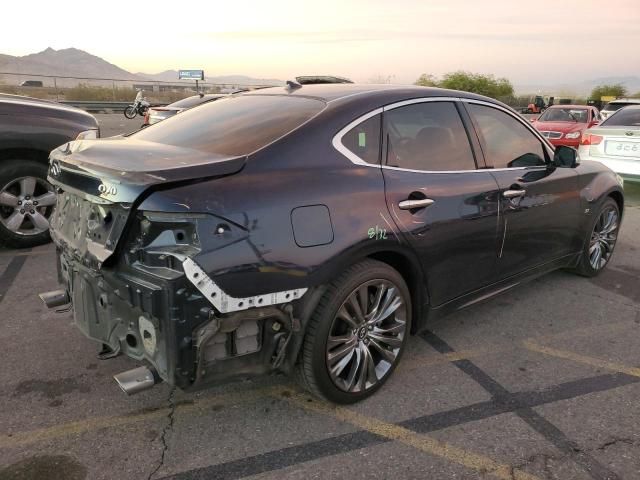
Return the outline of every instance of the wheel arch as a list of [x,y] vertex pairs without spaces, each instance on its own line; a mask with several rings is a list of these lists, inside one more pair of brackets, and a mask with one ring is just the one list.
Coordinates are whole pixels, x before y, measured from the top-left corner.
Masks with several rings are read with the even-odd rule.
[[387,264],[399,272],[402,276],[407,284],[411,295],[412,317],[411,333],[416,333],[419,328],[419,323],[423,321],[425,305],[428,300],[426,282],[422,270],[415,261],[404,252],[395,250],[383,250],[370,254],[366,257]]
[[624,198],[623,193],[617,190],[612,190],[614,191],[609,192],[607,196],[611,198],[617,203],[620,213],[621,217],[622,216],[624,209]]
[[411,333],[416,333],[424,320],[429,297],[426,279],[417,255],[407,246],[397,243],[391,243],[374,248],[370,244],[358,249],[345,252],[331,262],[331,268],[321,276],[326,283],[311,287],[296,309],[296,313],[302,324],[302,333],[304,333],[308,319],[321,299],[327,284],[341,272],[353,265],[367,259],[377,260],[390,266],[399,272],[407,284],[411,295],[412,321]]

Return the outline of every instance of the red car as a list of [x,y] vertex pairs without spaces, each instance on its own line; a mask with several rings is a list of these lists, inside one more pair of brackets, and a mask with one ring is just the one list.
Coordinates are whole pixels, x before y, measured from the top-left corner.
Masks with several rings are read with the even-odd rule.
[[595,107],[580,105],[555,105],[550,107],[536,119],[532,119],[533,126],[555,146],[563,145],[575,148],[579,146],[583,132],[587,129],[599,123],[601,119],[599,112]]

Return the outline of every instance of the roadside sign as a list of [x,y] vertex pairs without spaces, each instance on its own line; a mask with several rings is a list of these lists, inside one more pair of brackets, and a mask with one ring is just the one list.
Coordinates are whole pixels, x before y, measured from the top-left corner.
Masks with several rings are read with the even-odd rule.
[[204,71],[202,70],[179,70],[179,79],[203,80],[204,80]]

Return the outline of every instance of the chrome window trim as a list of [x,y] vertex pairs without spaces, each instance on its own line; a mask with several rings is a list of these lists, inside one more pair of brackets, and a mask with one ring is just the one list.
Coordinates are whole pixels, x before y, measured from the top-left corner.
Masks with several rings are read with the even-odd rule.
[[342,137],[353,128],[362,123],[370,118],[383,112],[383,108],[380,107],[363,115],[354,120],[340,130],[333,138],[332,143],[333,147],[349,159],[353,164],[377,168],[381,168],[379,164],[371,164],[366,162],[342,144]]
[[366,162],[348,149],[342,143],[342,137],[353,128],[372,117],[383,112],[408,105],[442,101],[472,103],[495,108],[508,114],[517,120],[536,136],[548,150],[548,154],[553,158],[553,148],[549,142],[536,130],[530,125],[516,112],[493,103],[479,100],[457,97],[421,97],[397,102],[377,108],[357,118],[348,124],[336,133],[331,141],[334,148],[346,157],[353,163],[357,165],[375,168],[427,174],[444,174],[477,173],[523,170],[533,170],[546,168],[546,166],[534,166],[503,168],[478,168],[471,170],[459,170],[443,171],[419,170],[409,169],[378,164],[371,164]]
[[450,102],[454,102],[462,100],[457,97],[421,97],[423,98],[411,99],[397,102],[387,105],[383,107],[383,111],[386,111],[413,104],[435,102],[441,101]]

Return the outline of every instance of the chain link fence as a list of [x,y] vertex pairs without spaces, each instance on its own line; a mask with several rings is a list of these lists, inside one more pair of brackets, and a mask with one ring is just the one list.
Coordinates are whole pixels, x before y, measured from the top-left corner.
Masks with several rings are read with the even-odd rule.
[[[151,103],[166,104],[197,94],[195,81],[178,81],[173,82],[132,79],[91,78],[22,74],[11,72],[0,72],[0,93],[15,94],[56,101],[112,101],[116,102],[133,101],[138,90],[142,90],[145,96]],[[244,89],[252,89],[276,85],[270,84],[220,84],[205,82],[198,82],[198,93],[229,93]]]

